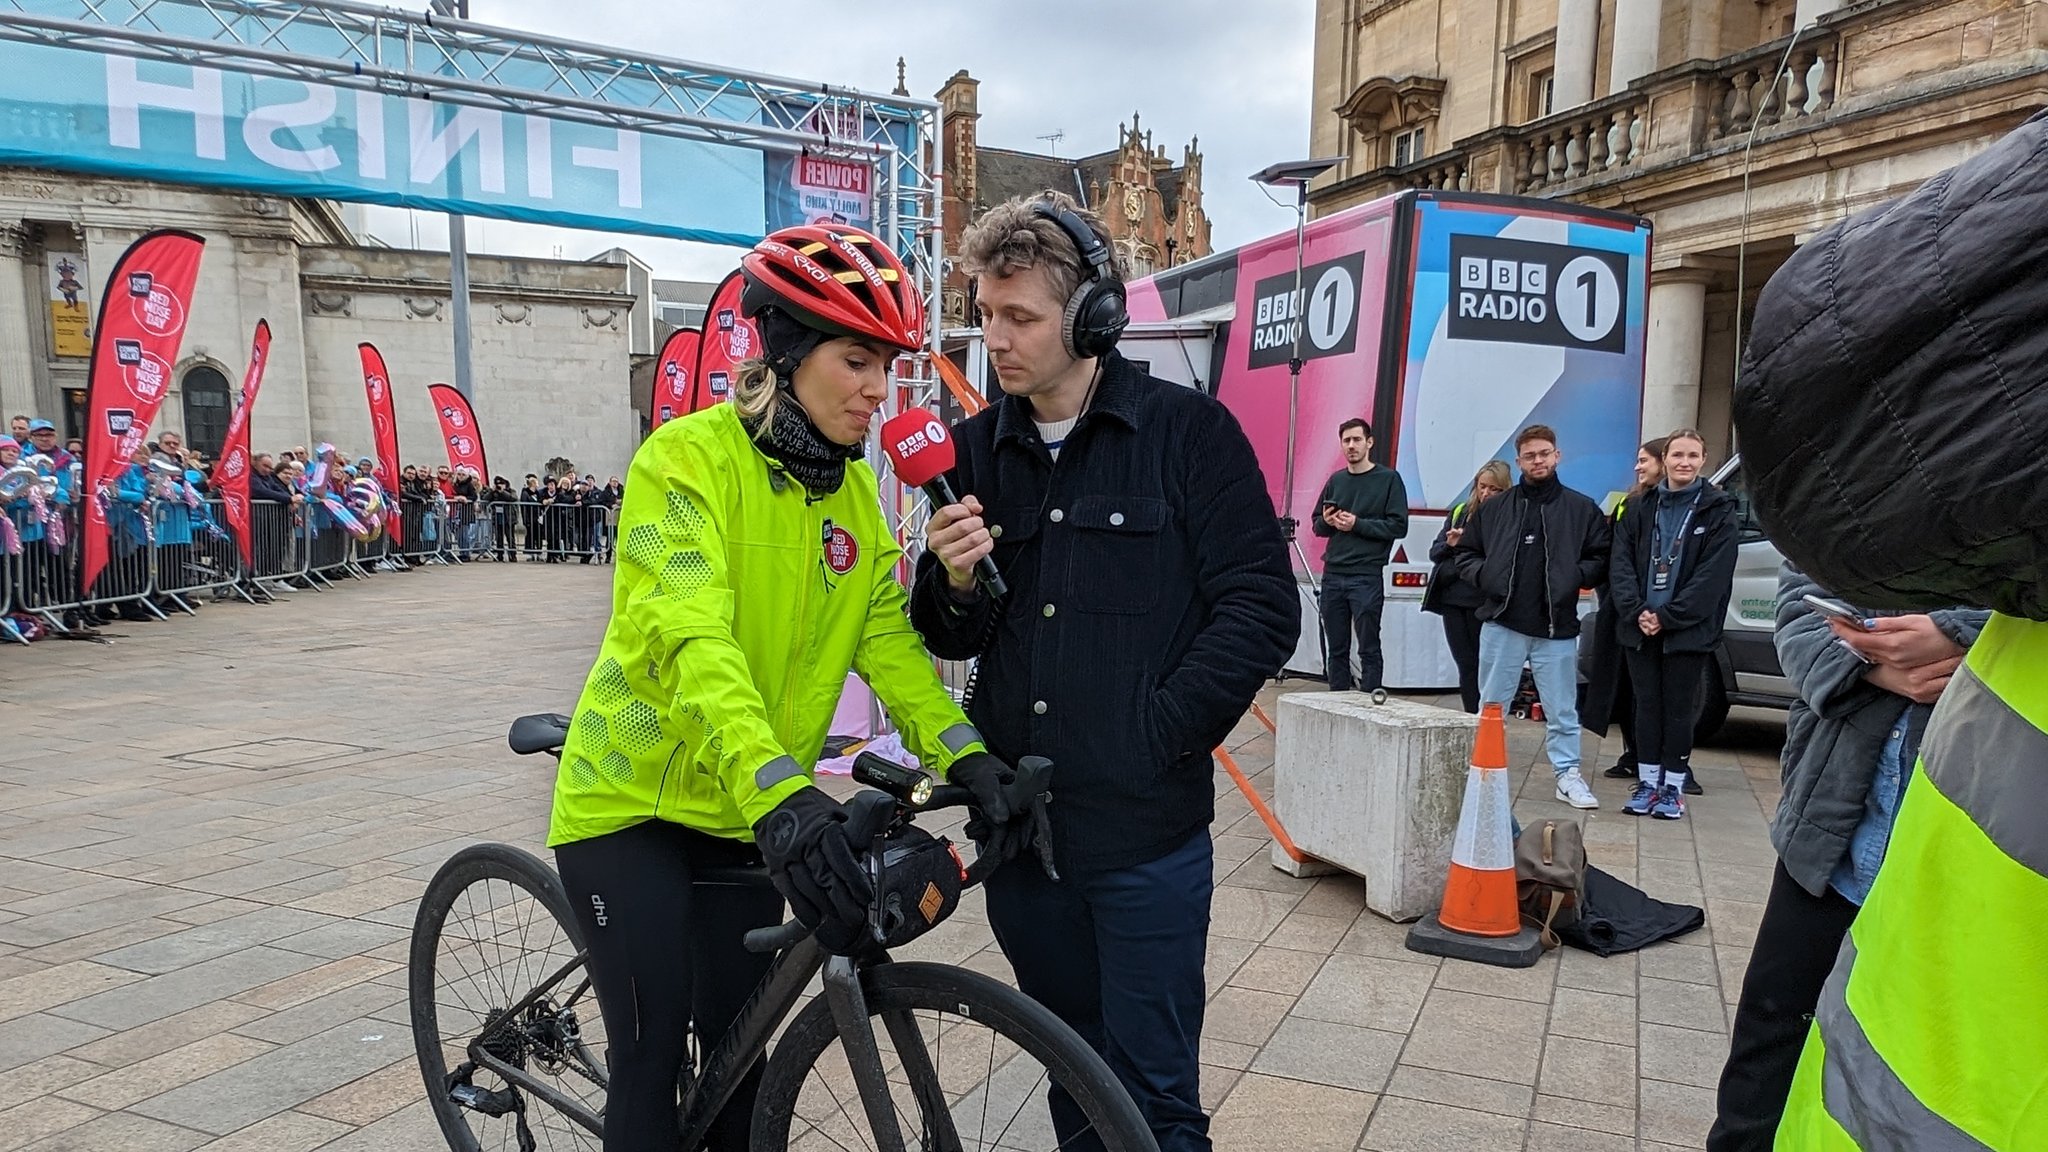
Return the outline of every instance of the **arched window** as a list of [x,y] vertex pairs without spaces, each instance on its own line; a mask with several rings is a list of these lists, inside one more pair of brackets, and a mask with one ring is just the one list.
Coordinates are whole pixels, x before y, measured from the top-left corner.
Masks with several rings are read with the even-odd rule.
[[207,365],[199,365],[186,372],[181,387],[185,425],[185,439],[190,449],[210,458],[217,458],[221,451],[232,413],[228,382],[221,372]]

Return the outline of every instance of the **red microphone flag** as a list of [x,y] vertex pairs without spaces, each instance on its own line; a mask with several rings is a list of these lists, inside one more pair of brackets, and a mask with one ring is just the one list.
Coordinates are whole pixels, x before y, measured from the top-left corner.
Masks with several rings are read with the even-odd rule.
[[881,431],[883,449],[898,480],[907,485],[921,488],[952,469],[955,463],[955,447],[945,424],[934,413],[922,408],[911,408],[885,422]]
[[249,424],[250,414],[262,381],[272,337],[267,319],[258,319],[244,380],[225,436],[218,466],[215,470],[216,486],[222,498],[228,523],[234,532],[245,570],[253,570],[253,544],[251,536]]
[[[396,507],[399,500],[399,449],[390,376],[380,352],[372,343],[359,343],[359,355],[364,377],[367,399],[373,427],[373,442],[377,456],[378,480],[392,506]],[[404,545],[402,515],[386,516],[385,529],[395,544]]]
[[694,412],[699,405],[694,385],[700,351],[701,332],[694,329],[678,329],[667,338],[661,351],[651,394],[650,432],[669,420]]
[[129,464],[135,449],[143,442],[168,390],[185,328],[205,240],[193,233],[166,229],[149,232],[134,242],[116,263],[101,298],[87,381],[86,457],[80,494],[86,515],[81,585],[89,593],[110,558],[109,524],[98,490]]

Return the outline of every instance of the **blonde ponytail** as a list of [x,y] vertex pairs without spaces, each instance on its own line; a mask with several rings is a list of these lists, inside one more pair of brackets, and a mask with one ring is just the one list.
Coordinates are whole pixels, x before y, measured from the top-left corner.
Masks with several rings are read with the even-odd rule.
[[743,361],[735,366],[731,401],[742,420],[758,437],[765,436],[772,425],[774,412],[779,400],[779,391],[775,374],[763,358],[755,357]]

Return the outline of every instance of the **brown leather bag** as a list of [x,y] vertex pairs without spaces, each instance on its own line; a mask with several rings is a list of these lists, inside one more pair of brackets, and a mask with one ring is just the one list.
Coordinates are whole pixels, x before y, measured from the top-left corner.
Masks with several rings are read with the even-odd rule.
[[1581,825],[1571,820],[1547,819],[1525,827],[1515,847],[1515,857],[1518,901],[1523,921],[1538,929],[1542,945],[1547,950],[1556,948],[1560,942],[1556,929],[1576,922],[1584,895],[1586,862]]

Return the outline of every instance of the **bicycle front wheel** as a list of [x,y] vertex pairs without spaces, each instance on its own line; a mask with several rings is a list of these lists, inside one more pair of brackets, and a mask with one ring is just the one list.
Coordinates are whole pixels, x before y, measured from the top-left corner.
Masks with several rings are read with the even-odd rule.
[[[1156,1152],[1156,1144],[1138,1109],[1100,1056],[1049,1010],[1009,986],[973,971],[934,964],[905,962],[879,965],[862,972],[864,994],[906,1148],[919,1152],[1084,1152]],[[876,1146],[827,1001],[819,994],[793,1019],[768,1062],[752,1122],[752,1152],[851,1150]]]

